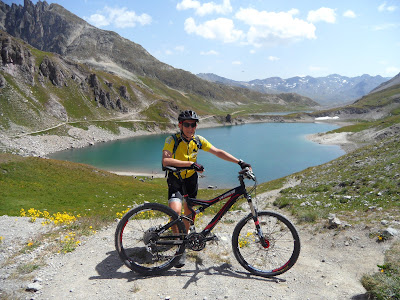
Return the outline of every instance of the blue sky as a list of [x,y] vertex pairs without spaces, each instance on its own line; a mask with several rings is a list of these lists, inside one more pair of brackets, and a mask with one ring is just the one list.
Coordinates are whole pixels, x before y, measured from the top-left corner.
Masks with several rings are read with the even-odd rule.
[[[335,1],[319,0],[286,1],[254,0],[245,1],[241,0],[129,0],[49,0],[48,3],[57,3],[96,27],[117,32],[121,36],[141,45],[157,59],[174,67],[194,73],[212,73],[235,80],[245,80],[262,79],[275,76],[286,78],[309,75],[315,77],[326,76],[334,73],[351,77],[366,74],[392,77],[400,73],[400,0],[339,0]],[[23,0],[2,0],[7,4],[14,3],[23,5]]]

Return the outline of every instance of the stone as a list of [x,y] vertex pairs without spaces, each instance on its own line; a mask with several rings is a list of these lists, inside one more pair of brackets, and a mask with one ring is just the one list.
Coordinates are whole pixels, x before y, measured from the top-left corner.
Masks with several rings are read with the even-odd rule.
[[32,283],[28,284],[27,288],[26,286],[26,291],[36,292],[42,289],[42,285],[37,282]]
[[389,227],[383,231],[382,234],[384,236],[389,237],[393,237],[398,235],[398,230],[395,229],[391,227]]
[[339,218],[337,218],[335,214],[329,214],[328,220],[329,224],[329,228],[336,228],[340,226],[341,224],[341,222]]

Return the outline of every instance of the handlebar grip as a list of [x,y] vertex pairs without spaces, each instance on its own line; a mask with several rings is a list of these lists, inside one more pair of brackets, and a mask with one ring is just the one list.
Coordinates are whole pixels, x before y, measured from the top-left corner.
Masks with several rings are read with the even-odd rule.
[[239,170],[239,174],[244,175],[249,171],[249,168],[245,168],[240,171]]
[[175,172],[178,170],[174,167],[170,166],[162,166],[162,170],[164,171],[168,171]]
[[162,170],[165,171],[170,171],[175,173],[181,171],[181,170],[185,170],[192,169],[191,167],[180,167],[166,166],[162,166]]
[[247,167],[243,169],[244,170],[239,171],[239,174],[244,176],[245,177],[254,181],[255,181],[256,178],[253,172]]

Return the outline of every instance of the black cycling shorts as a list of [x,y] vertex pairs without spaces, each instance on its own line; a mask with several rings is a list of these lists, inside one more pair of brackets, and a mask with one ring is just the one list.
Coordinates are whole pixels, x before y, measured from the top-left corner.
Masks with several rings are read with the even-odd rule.
[[[182,185],[180,181],[176,176],[169,172],[167,180],[168,188],[168,199],[170,199],[172,195],[173,194],[178,192],[183,196],[184,194],[182,190]],[[191,177],[184,179],[184,182],[186,186],[187,192],[190,198],[196,198],[198,190],[198,174],[196,173],[191,176]]]

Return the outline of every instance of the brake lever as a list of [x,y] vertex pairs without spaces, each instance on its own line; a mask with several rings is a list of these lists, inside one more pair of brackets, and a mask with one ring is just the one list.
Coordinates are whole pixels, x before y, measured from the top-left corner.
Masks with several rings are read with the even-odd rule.
[[247,178],[252,180],[255,181],[255,176],[253,172],[247,167],[245,168],[238,173],[246,177]]
[[247,177],[248,178],[254,181],[256,180],[255,174],[250,170],[246,173]]

